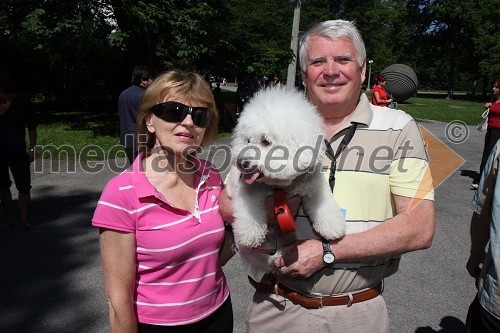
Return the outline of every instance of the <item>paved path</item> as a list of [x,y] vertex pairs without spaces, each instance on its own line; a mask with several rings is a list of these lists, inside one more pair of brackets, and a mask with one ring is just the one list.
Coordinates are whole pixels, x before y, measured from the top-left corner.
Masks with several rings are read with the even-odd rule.
[[[0,332],[55,332],[108,332],[106,306],[103,295],[97,231],[89,225],[97,200],[104,185],[115,173],[107,166],[99,172],[85,172],[78,166],[75,172],[65,167],[58,169],[48,161],[34,165],[41,171],[33,175],[33,222],[43,226],[43,234],[33,234],[21,231],[18,227],[8,232],[0,233]],[[399,272],[386,280],[385,297],[388,305],[393,333],[417,332],[462,332],[468,306],[474,295],[474,284],[464,268],[469,248],[468,228],[471,214],[470,203],[473,193],[470,189],[471,177],[478,169],[483,143],[483,135],[470,126],[468,139],[462,144],[451,144],[444,133],[446,124],[437,122],[422,122],[426,128],[454,150],[464,159],[465,163],[436,189],[436,210],[437,224],[434,244],[430,249],[404,255]],[[225,268],[231,289],[235,316],[235,333],[244,332],[244,316],[252,291],[246,280],[246,270],[235,257]],[[219,143],[229,143],[227,138]],[[91,165],[97,169],[101,165]]]

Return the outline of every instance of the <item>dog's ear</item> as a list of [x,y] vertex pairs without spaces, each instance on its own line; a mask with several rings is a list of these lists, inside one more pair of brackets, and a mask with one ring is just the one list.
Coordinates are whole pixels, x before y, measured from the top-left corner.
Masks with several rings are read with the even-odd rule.
[[241,173],[239,169],[234,165],[230,167],[229,176],[226,184],[225,184],[228,195],[231,199],[237,190],[239,185],[239,181],[241,176]]
[[325,154],[326,147],[323,141],[323,136],[319,136],[314,147],[308,146],[303,146],[298,149],[296,153],[296,159],[299,170],[304,170],[313,169],[323,158]]

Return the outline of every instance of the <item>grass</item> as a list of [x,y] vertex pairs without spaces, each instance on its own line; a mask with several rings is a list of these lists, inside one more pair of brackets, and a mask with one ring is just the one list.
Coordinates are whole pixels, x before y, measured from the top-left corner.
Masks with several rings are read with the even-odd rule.
[[96,113],[90,112],[61,112],[57,113],[45,112],[39,114],[39,123],[37,129],[38,138],[37,145],[44,148],[37,149],[37,157],[63,159],[79,159],[87,161],[101,161],[108,158],[121,157],[125,157],[124,153],[121,149],[119,142],[119,122],[118,115],[114,113],[104,112]]
[[437,99],[433,98],[425,98],[413,97],[402,103],[398,103],[398,108],[406,112],[416,119],[419,120],[433,120],[447,122],[458,120],[462,121],[469,125],[473,125],[479,122],[481,115],[484,110],[484,103],[462,100]]
[[[108,158],[125,157],[119,144],[119,120],[116,112],[91,110],[86,112],[57,112],[44,111],[39,113],[37,157],[57,159],[79,159],[83,161],[101,161]],[[484,103],[458,99],[454,100],[446,99],[441,95],[436,95],[435,98],[412,97],[403,103],[398,103],[398,108],[406,112],[418,120],[433,120],[447,122],[458,120],[462,121],[469,125],[474,125],[479,122],[481,114],[484,110]],[[222,100],[226,103],[234,103],[235,99],[234,93],[222,89]],[[229,136],[229,132],[222,132],[220,137]]]

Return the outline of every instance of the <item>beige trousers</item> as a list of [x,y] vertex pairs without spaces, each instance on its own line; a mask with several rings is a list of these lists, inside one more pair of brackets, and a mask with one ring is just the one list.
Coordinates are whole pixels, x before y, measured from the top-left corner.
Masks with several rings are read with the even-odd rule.
[[332,306],[315,309],[306,309],[299,305],[295,305],[286,298],[273,294],[260,293],[256,292],[247,313],[246,328],[248,333],[327,333],[331,332],[348,333],[389,333],[389,325],[388,314],[385,302],[382,296],[363,302],[353,304],[349,307],[345,306]]

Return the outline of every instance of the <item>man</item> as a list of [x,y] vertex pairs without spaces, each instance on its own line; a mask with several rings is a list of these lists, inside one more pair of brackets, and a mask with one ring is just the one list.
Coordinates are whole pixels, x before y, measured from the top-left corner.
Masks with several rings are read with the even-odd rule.
[[118,112],[120,120],[120,142],[124,147],[130,166],[137,155],[137,141],[136,118],[139,106],[146,88],[152,83],[153,76],[151,71],[147,66],[139,65],[133,69],[132,78],[132,85],[121,93],[118,100]]
[[498,278],[500,274],[500,174],[499,170],[500,164],[500,139],[491,152],[484,168],[479,186],[472,203],[474,211],[471,221],[470,233],[471,237],[471,250],[469,259],[466,266],[469,274],[477,280],[478,294],[470,306],[467,318],[467,332],[482,332],[487,333],[500,332],[500,282]]
[[[325,175],[334,191],[334,197],[343,209],[347,223],[346,236],[336,241],[321,241],[301,215],[297,219],[297,242],[284,248],[282,257],[278,257],[274,263],[281,273],[275,277],[266,274],[260,283],[253,282],[256,291],[247,316],[247,332],[387,332],[389,326],[386,305],[381,295],[383,279],[397,272],[401,254],[430,247],[433,239],[435,222],[432,181],[427,156],[419,128],[411,117],[403,112],[371,105],[361,90],[366,68],[366,53],[363,40],[353,23],[341,20],[319,22],[301,37],[299,53],[303,81],[309,100],[315,105],[322,116],[333,154],[337,155],[336,164],[325,160]],[[345,151],[337,150],[342,141]]]
[[[31,185],[30,164],[34,159],[34,150],[37,138],[36,125],[31,106],[27,99],[17,93],[12,78],[5,72],[0,70],[0,191],[0,197],[4,211],[4,222],[0,227],[0,231],[6,231],[12,228],[14,224],[14,217],[12,195],[10,190],[11,182],[9,173],[9,169],[13,176],[16,188],[19,192],[18,199],[20,209],[21,225],[23,230],[36,233],[42,231],[39,227],[31,224],[29,221],[29,212],[31,199],[30,194]],[[26,128],[28,129],[29,145],[28,151],[26,151]]]

